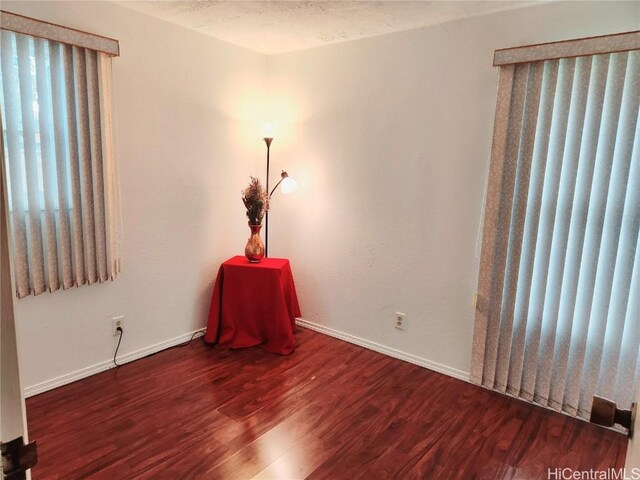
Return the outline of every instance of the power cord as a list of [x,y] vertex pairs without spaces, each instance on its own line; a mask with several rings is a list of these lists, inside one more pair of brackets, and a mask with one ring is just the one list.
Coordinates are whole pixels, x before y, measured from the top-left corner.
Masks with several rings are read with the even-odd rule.
[[123,334],[123,330],[122,327],[117,327],[116,331],[120,333],[119,338],[117,346],[114,354],[113,361],[113,362],[116,367],[120,367],[122,365],[117,363],[116,358],[121,342]]
[[197,331],[192,334],[192,335],[189,340],[181,344],[175,345],[166,349],[166,350],[188,346],[192,341],[198,334],[203,334],[200,336],[205,336],[205,332],[201,331]]
[[[194,338],[200,334],[200,336],[204,336],[206,332],[200,331],[195,331],[189,339],[189,340],[181,344],[175,345],[166,349],[161,350],[150,355],[147,355],[147,357],[154,355],[163,351],[169,350],[175,348],[179,348],[187,346],[191,343]],[[114,365],[119,368],[123,364],[118,364],[116,360],[117,355],[123,335],[123,331],[122,327],[117,327],[116,331],[120,334],[117,346],[114,354],[113,361]]]

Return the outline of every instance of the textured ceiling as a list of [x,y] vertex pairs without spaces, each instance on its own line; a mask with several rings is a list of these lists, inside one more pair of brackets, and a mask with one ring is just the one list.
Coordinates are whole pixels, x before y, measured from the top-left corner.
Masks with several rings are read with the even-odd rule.
[[115,1],[121,5],[240,46],[267,54],[278,53],[378,35],[446,22],[452,20],[530,5],[536,1],[452,1],[332,1],[324,0],[302,1],[181,0],[177,1],[127,1]]

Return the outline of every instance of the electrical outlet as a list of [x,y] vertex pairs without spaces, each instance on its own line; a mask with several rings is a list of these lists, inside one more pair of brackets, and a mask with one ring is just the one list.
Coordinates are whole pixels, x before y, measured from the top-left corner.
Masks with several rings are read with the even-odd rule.
[[113,334],[114,336],[118,335],[118,331],[116,330],[121,327],[124,331],[124,316],[117,316],[112,318],[112,326]]
[[405,328],[405,315],[404,313],[396,312],[395,315],[395,328],[399,330],[404,330]]

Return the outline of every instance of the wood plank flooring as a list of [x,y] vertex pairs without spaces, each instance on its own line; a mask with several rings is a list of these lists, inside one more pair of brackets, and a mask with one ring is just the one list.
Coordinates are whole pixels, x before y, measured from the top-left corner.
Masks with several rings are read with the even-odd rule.
[[295,354],[284,358],[255,348],[237,351],[217,350],[196,339],[187,347],[171,349],[26,400],[31,437],[38,441],[40,459],[32,474],[35,480],[54,479],[278,479],[510,479],[547,478],[547,468],[601,469],[623,466],[627,442],[624,436],[329,337],[302,328],[296,336],[299,346]]

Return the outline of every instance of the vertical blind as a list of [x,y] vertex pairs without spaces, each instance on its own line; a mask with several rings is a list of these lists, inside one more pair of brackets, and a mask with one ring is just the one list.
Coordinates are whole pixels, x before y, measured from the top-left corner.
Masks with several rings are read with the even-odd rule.
[[640,136],[638,118],[640,103],[640,50],[514,64],[501,67],[478,291],[471,380],[492,389],[588,419],[594,393],[613,400],[627,409],[633,399],[640,371]]
[[108,55],[94,50],[2,30],[0,55],[1,115],[4,139],[14,266],[18,297],[114,279],[119,269],[118,252],[119,214],[115,161],[112,146],[110,85],[111,61]]

